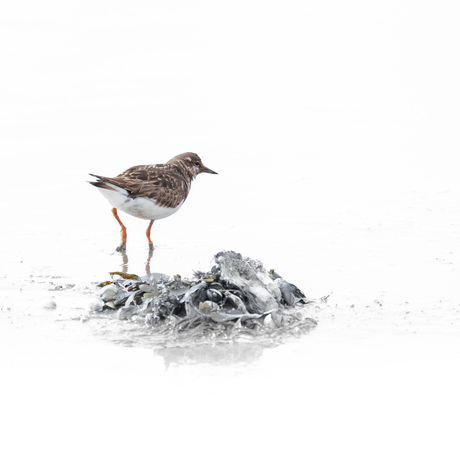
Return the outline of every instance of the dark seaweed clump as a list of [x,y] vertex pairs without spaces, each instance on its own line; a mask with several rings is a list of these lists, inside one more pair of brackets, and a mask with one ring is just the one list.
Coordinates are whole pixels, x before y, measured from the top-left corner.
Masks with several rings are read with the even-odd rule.
[[134,321],[163,334],[192,334],[197,336],[205,334],[227,338],[236,338],[244,336],[272,336],[282,332],[301,333],[309,330],[317,324],[311,316],[315,306],[326,299],[315,300],[307,298],[300,289],[285,280],[273,270],[267,271],[259,261],[254,260],[232,251],[224,251],[214,255],[215,264],[209,272],[196,272],[192,279],[185,279],[178,275],[170,276],[159,274],[141,277],[136,275],[119,272],[111,272],[112,280],[101,283],[97,301],[92,306],[93,314],[105,314],[116,311],[119,319]]

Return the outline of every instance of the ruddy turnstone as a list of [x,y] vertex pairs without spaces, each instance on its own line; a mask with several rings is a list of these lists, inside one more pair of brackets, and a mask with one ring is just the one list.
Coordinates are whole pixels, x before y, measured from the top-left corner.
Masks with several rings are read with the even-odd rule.
[[197,154],[189,152],[175,156],[165,164],[143,165],[131,167],[116,177],[112,178],[91,174],[98,181],[91,182],[105,197],[113,207],[112,212],[121,227],[122,242],[116,250],[121,252],[126,250],[127,232],[117,213],[117,208],[133,216],[151,221],[146,231],[150,249],[154,249],[150,236],[151,227],[154,221],[160,219],[165,218],[177,212],[186,199],[190,190],[192,180],[199,174],[204,172],[212,174],[218,174],[205,166]]

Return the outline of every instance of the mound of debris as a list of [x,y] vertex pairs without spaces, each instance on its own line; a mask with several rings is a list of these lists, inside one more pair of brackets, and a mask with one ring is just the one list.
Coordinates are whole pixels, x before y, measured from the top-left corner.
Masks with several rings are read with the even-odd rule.
[[285,280],[273,270],[267,271],[259,261],[254,260],[232,251],[223,251],[214,256],[215,264],[209,272],[196,272],[193,279],[183,279],[178,275],[170,277],[161,273],[143,277],[119,272],[111,272],[112,280],[101,283],[97,298],[91,305],[92,314],[101,314],[116,310],[119,320],[128,320],[143,324],[160,333],[179,333],[193,330],[198,333],[209,332],[233,337],[237,334],[261,335],[272,334],[276,331],[306,332],[317,324],[311,316],[312,308],[319,302],[324,302],[325,298],[319,300],[309,299],[294,285]]

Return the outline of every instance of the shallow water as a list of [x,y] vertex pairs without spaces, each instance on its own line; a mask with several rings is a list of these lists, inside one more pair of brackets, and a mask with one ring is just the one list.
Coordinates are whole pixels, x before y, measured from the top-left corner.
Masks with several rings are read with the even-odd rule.
[[[280,235],[287,229],[272,229],[265,241],[262,225],[245,226],[245,240],[237,239],[221,225],[209,230],[203,225],[189,231],[186,242],[160,234],[152,262],[160,271],[189,273],[209,267],[213,249],[224,237],[239,249],[250,239],[253,252],[285,277],[289,276],[309,295],[331,294],[328,303],[314,311],[319,326],[308,334],[276,341],[250,340],[223,344],[198,339],[179,345],[156,344],[149,332],[130,322],[104,318],[81,321],[98,283],[123,264],[120,254],[113,252],[119,235],[115,224],[84,231],[62,222],[58,226],[40,222],[47,231],[39,235],[40,245],[17,245],[17,251],[8,251],[2,261],[1,299],[1,366],[7,377],[1,383],[4,402],[5,428],[11,435],[5,445],[20,456],[41,450],[56,459],[78,437],[74,455],[144,455],[151,445],[166,457],[181,434],[177,453],[201,448],[204,441],[208,453],[222,450],[223,433],[257,432],[260,442],[245,437],[227,446],[223,458],[231,458],[242,450],[252,455],[295,455],[299,452],[315,452],[316,458],[330,458],[347,449],[361,459],[371,454],[376,458],[433,455],[452,458],[455,430],[450,418],[460,407],[457,389],[460,379],[457,363],[460,344],[460,314],[457,255],[450,250],[458,241],[459,211],[452,194],[442,195],[443,208],[422,212],[415,201],[392,224],[359,220],[356,215],[323,218],[289,227],[292,236],[287,244]],[[141,225],[132,220],[129,227],[129,271],[143,271],[147,252]],[[119,446],[104,441],[116,432],[127,440]],[[268,239],[283,242],[267,251]],[[56,309],[44,308],[51,298],[56,301]],[[274,431],[277,442],[262,439]],[[27,446],[21,442],[23,432],[29,433]],[[302,237],[303,247],[299,248],[295,235]],[[99,203],[94,203],[94,213],[100,215]],[[19,240],[27,241],[28,229]],[[15,238],[22,236],[16,227]],[[330,244],[317,243],[326,238]],[[35,240],[39,233],[30,232]]]

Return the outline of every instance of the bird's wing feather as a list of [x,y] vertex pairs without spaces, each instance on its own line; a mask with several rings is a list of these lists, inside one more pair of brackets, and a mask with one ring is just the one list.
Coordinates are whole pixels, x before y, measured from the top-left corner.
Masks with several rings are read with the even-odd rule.
[[174,168],[172,168],[168,165],[147,165],[143,166],[137,166],[130,168],[121,174],[114,178],[110,178],[102,176],[92,175],[98,178],[98,182],[92,184],[105,188],[110,187],[111,184],[126,190],[132,198],[141,197],[154,199],[158,206],[171,207],[176,207],[184,201],[188,194],[190,186],[189,182]]

